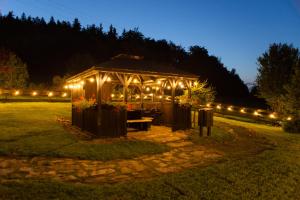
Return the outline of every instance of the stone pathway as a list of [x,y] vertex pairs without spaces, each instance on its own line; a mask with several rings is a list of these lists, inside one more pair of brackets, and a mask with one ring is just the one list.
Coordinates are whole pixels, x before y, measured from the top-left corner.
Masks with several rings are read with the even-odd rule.
[[[84,160],[63,158],[55,158],[35,157],[31,159],[25,158],[20,158],[0,157],[0,181],[7,181],[7,176],[9,179],[28,178],[49,178],[62,181],[69,181],[85,183],[98,183],[102,182],[111,183],[131,180],[129,179],[148,178],[158,176],[162,174],[176,172],[196,166],[203,165],[223,155],[213,150],[207,149],[203,146],[195,145],[191,142],[187,140],[188,135],[184,132],[180,132],[172,133],[167,127],[152,127],[152,130],[148,132],[129,133],[128,138],[152,141],[160,143],[164,143],[172,147],[170,151],[160,154],[142,156],[132,159],[105,161]],[[94,140],[95,143],[102,141]]]

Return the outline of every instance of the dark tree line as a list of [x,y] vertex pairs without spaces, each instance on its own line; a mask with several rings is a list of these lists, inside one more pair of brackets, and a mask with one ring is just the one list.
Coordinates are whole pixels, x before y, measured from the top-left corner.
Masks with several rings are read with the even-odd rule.
[[157,40],[146,37],[137,29],[129,30],[124,30],[120,36],[112,24],[107,31],[104,31],[101,24],[83,27],[77,18],[72,22],[55,20],[52,16],[47,23],[43,18],[27,16],[23,14],[19,17],[10,12],[6,15],[0,16],[0,46],[8,49],[16,53],[27,64],[31,82],[39,83],[51,81],[53,76],[58,75],[73,74],[89,67],[107,60],[116,55],[121,53],[145,56],[145,59],[170,63],[182,69],[199,75],[201,80],[207,80],[216,90],[218,97],[244,98],[248,97],[249,93],[247,87],[236,73],[234,69],[229,71],[217,57],[210,55],[204,47],[194,46],[190,47],[188,52],[181,47],[167,40]]

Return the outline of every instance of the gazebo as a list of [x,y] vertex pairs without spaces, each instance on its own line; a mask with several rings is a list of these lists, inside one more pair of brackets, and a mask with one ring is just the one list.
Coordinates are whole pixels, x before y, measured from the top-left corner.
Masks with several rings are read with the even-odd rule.
[[108,61],[88,69],[67,79],[67,83],[66,88],[71,89],[72,101],[72,124],[92,133],[96,136],[101,137],[111,137],[126,136],[128,127],[147,129],[150,122],[160,125],[170,126],[173,131],[180,129],[188,129],[191,125],[190,105],[181,105],[177,97],[178,94],[182,94],[183,90],[187,90],[189,98],[191,94],[191,87],[198,78],[197,76],[180,70],[168,64],[160,63],[144,60],[144,57],[121,54],[112,58]]

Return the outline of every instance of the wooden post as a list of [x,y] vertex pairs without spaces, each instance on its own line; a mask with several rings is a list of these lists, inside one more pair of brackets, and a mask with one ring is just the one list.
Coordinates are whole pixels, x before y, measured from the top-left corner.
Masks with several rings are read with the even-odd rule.
[[96,76],[97,92],[96,99],[98,107],[97,122],[98,131],[100,130],[101,124],[101,113],[102,115],[101,108],[102,100],[101,96],[102,92],[102,77],[100,73],[97,73]]
[[176,126],[175,121],[175,94],[176,84],[177,84],[176,80],[172,79],[171,81],[170,79],[171,87],[171,99],[172,115],[172,131],[175,131],[175,124]]

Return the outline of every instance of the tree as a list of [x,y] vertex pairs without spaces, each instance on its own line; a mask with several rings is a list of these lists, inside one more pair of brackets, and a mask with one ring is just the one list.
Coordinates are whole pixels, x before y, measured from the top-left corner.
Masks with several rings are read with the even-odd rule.
[[0,87],[7,88],[7,89],[16,88],[23,88],[27,86],[27,82],[29,78],[29,76],[27,70],[27,65],[17,56],[13,53],[9,51],[4,49],[0,49]]
[[257,78],[256,80],[260,96],[266,99],[267,103],[271,106],[273,110],[282,113],[284,112],[286,100],[285,102],[281,97],[287,94],[286,87],[291,83],[291,79],[293,74],[296,69],[300,59],[299,54],[299,50],[291,45],[283,44],[277,44],[273,43],[275,44],[271,44],[268,51],[258,58],[258,65],[259,65]]

